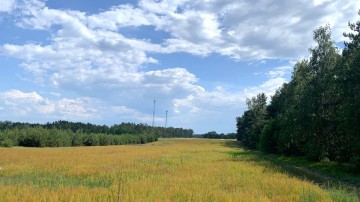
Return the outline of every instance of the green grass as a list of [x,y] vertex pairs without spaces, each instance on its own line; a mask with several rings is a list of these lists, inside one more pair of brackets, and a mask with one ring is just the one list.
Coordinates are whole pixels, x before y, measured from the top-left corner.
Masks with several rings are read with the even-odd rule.
[[[311,181],[316,183],[330,191],[335,201],[359,201],[360,191],[360,176],[346,171],[342,165],[337,163],[328,161],[318,162],[312,162],[303,157],[288,157],[272,154],[268,154],[254,150],[244,150],[238,142],[225,142],[226,146],[233,148],[240,148],[243,150],[239,150],[228,152],[232,159],[236,161],[252,162],[266,167],[273,172],[284,172],[303,180]],[[304,191],[303,200],[308,201],[318,201],[313,198],[311,191]]]
[[335,179],[336,181],[348,183],[358,187],[360,187],[360,175],[349,172],[347,172],[346,166],[343,165],[335,162],[328,161],[316,162],[312,162],[308,160],[304,157],[288,157],[270,154],[259,154],[261,155],[265,158],[275,162],[275,163],[282,164],[286,163],[292,165],[304,167],[309,169],[312,171]]
[[76,187],[81,186],[91,188],[108,188],[112,185],[112,181],[107,177],[99,177],[95,178],[90,176],[88,177],[72,177],[63,175],[53,174],[43,174],[34,173],[30,174],[24,174],[16,175],[4,176],[0,178],[0,186],[17,185],[30,185],[34,187],[40,188],[44,188],[44,187],[48,188],[55,189],[62,187]]
[[[312,172],[317,173],[320,175],[324,175],[331,178],[334,178],[335,181],[340,182],[347,183],[360,188],[360,174],[356,174],[348,171],[348,166],[350,165],[338,163],[330,161],[314,162],[307,160],[306,157],[285,156],[273,154],[268,154],[255,150],[247,150],[248,154],[253,156],[253,158],[261,159],[270,161],[277,165],[281,167],[294,166],[307,168]],[[227,146],[234,148],[242,148],[241,144],[237,142],[227,142]]]

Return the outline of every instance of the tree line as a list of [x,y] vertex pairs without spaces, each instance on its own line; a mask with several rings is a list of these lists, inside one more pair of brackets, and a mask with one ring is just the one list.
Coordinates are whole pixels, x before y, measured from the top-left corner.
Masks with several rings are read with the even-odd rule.
[[168,127],[167,128],[161,127],[153,127],[145,124],[125,123],[115,124],[111,126],[103,125],[98,125],[89,123],[73,122],[61,120],[56,122],[42,124],[38,123],[28,123],[5,121],[0,121],[0,131],[11,129],[28,127],[35,128],[41,127],[46,129],[50,129],[69,130],[73,132],[77,132],[86,134],[97,133],[113,135],[131,134],[135,135],[144,134],[159,135],[157,136],[165,138],[178,137],[192,137],[193,133],[193,129],[188,129]]
[[219,134],[215,131],[211,131],[209,132],[208,132],[204,134],[195,134],[194,137],[199,138],[218,139],[236,139],[236,133],[230,133],[226,134],[222,133]]
[[271,98],[271,102],[267,106],[267,98],[264,93],[247,100],[248,108],[241,117],[237,117],[237,139],[250,149],[259,149],[265,152],[287,155],[304,156],[313,161],[320,161],[327,160],[342,163],[351,171],[360,172],[360,34],[360,21],[353,23],[348,23],[352,33],[343,33],[347,40],[344,44],[344,49],[340,52],[331,38],[331,31],[328,26],[322,27],[314,31],[314,39],[316,46],[309,49],[310,57],[299,62],[294,66],[291,81],[283,85]]
[[57,121],[50,123],[43,124],[35,123],[37,124],[6,121],[0,121],[0,146],[5,147],[17,146],[34,147],[55,147],[78,146],[100,146],[111,145],[134,144],[142,144],[150,142],[157,141],[159,137],[167,138],[174,137],[192,137],[194,131],[190,129],[176,128],[170,127],[166,128],[160,127],[152,127],[145,124],[125,123],[117,124],[110,126],[102,125],[98,125],[87,123],[63,121]]
[[3,147],[21,146],[28,147],[58,147],[81,146],[101,146],[112,145],[135,144],[144,144],[149,142],[158,141],[158,135],[146,134],[142,134],[136,135],[132,134],[112,135],[100,133],[92,133],[88,134],[80,132],[74,132],[70,130],[51,129],[47,129],[42,127],[33,127],[26,126],[22,127],[4,130],[0,131],[0,146]]

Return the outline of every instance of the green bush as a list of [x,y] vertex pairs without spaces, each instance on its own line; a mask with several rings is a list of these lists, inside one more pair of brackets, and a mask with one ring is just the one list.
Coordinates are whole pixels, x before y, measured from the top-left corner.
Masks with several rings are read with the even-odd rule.
[[0,147],[12,147],[14,144],[12,140],[8,138],[5,139],[1,140],[0,141]]

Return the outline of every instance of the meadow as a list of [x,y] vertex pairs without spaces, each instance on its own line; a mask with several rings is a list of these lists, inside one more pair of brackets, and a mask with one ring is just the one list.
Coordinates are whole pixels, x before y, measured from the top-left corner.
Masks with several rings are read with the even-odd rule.
[[360,201],[356,195],[341,188],[326,189],[309,181],[299,179],[284,172],[274,164],[255,156],[250,152],[235,146],[233,140],[185,139],[160,139],[160,141],[139,145],[76,147],[50,148],[25,148],[21,147],[5,148],[0,148],[0,201]]

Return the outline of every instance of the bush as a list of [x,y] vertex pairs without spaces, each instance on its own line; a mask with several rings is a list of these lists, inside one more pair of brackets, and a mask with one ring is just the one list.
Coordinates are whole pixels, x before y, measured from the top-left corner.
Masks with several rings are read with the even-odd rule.
[[0,147],[12,147],[14,144],[12,140],[8,138],[5,139],[1,140],[0,141]]
[[83,134],[79,133],[73,133],[72,135],[72,139],[71,146],[83,146],[84,144],[84,140],[85,138]]

